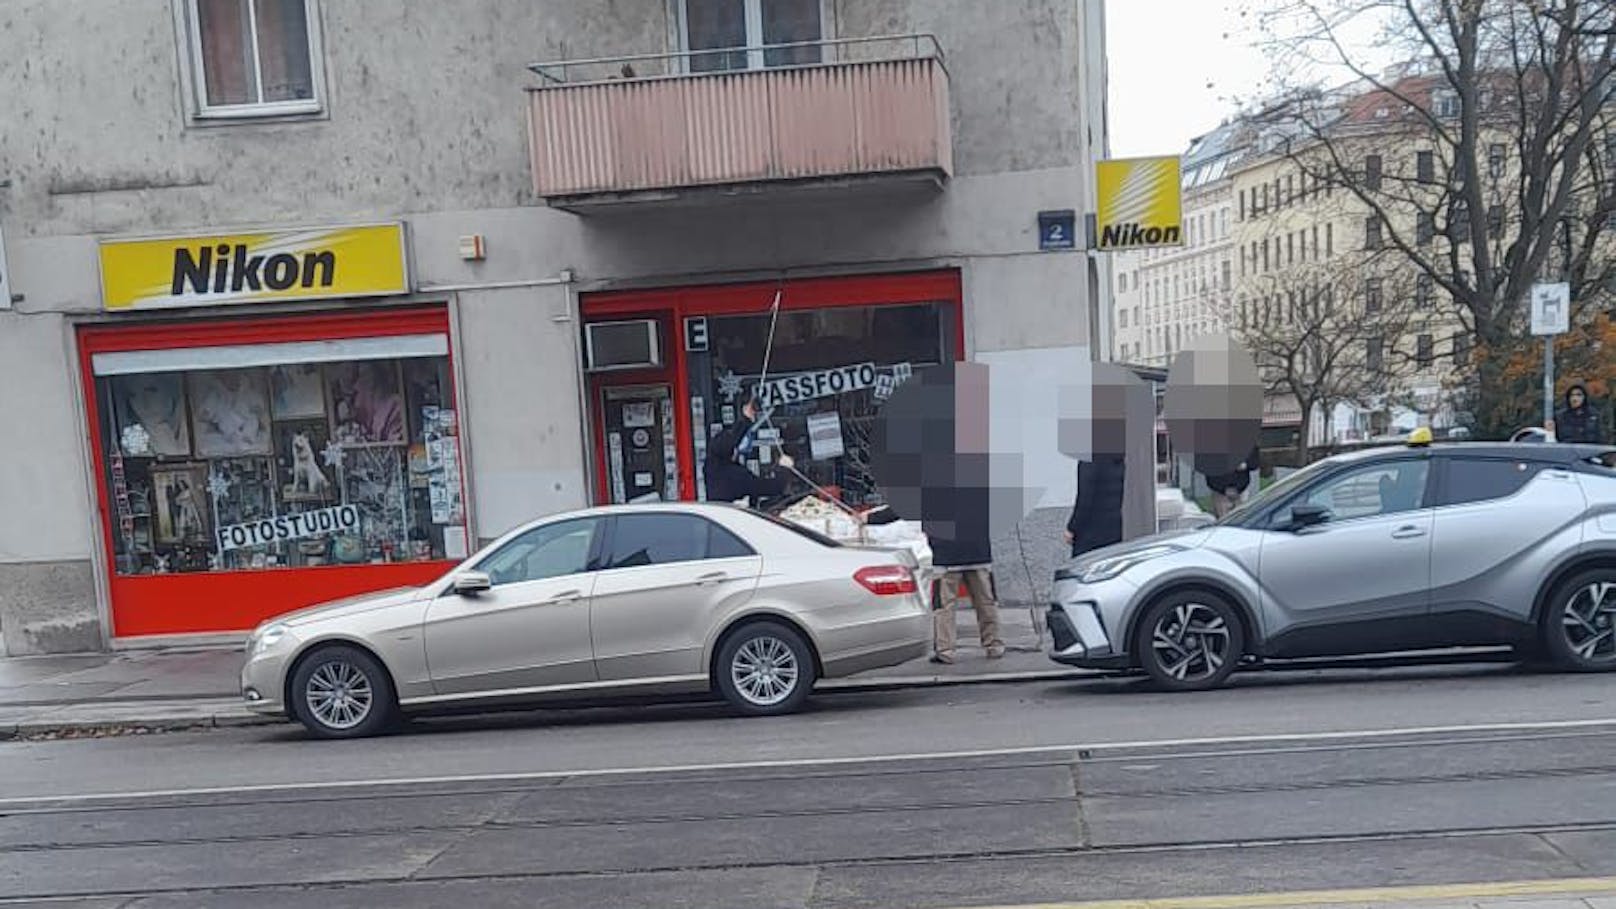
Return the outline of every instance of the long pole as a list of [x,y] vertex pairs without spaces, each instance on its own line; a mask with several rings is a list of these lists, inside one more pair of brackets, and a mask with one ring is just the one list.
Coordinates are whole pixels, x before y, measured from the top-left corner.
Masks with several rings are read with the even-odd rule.
[[1555,368],[1554,359],[1554,335],[1544,335],[1544,382],[1543,386],[1544,426],[1548,427],[1554,419],[1554,372]]

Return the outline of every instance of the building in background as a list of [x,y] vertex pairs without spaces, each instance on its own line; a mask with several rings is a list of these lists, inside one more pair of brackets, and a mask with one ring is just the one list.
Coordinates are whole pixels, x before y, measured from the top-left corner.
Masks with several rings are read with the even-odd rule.
[[11,446],[0,482],[0,638],[9,654],[235,637],[266,616],[349,593],[428,580],[471,550],[533,517],[600,502],[701,498],[703,443],[759,378],[768,308],[783,301],[767,387],[784,443],[809,475],[855,502],[874,494],[863,443],[873,408],[895,384],[947,359],[978,358],[1054,388],[1106,333],[1107,266],[1080,251],[1039,251],[1037,212],[1090,209],[1094,161],[1105,153],[1102,3],[1035,0],[1011,9],[964,0],[833,3],[826,0],[619,0],[556,5],[497,0],[387,6],[315,0],[64,2],[23,7],[0,37],[0,72],[11,118],[32,127],[0,132],[0,204],[13,299],[0,301],[0,405]]

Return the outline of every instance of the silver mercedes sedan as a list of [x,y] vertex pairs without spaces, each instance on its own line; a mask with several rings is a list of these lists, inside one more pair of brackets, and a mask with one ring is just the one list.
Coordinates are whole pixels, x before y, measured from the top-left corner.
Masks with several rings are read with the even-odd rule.
[[802,706],[817,680],[901,663],[924,655],[930,637],[930,615],[917,584],[915,556],[907,550],[842,545],[781,519],[728,505],[664,504],[596,508],[542,519],[509,533],[431,584],[326,604],[268,621],[251,634],[241,681],[247,707],[265,714],[292,716],[320,738],[371,736],[388,728],[400,715],[456,707],[516,706],[560,698],[718,693],[743,715],[787,713]]
[[1430,651],[1469,646],[1502,647],[1575,671],[1616,671],[1616,450],[1607,446],[1467,443],[1443,445],[1413,444],[1337,456],[1319,461],[1268,488],[1209,529],[1142,539],[1088,553],[1057,573],[1048,618],[1054,661],[1086,668],[1142,670],[1168,691],[1217,687],[1241,666],[1313,658]]

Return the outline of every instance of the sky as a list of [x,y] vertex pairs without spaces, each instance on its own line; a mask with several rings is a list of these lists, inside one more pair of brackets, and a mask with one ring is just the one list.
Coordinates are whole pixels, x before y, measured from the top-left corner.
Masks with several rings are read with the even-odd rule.
[[1258,29],[1252,13],[1240,14],[1250,4],[1241,0],[1106,0],[1106,18],[1111,156],[1120,157],[1181,153],[1194,137],[1208,132],[1236,110],[1237,100],[1258,94],[1270,68],[1266,55],[1257,47]]

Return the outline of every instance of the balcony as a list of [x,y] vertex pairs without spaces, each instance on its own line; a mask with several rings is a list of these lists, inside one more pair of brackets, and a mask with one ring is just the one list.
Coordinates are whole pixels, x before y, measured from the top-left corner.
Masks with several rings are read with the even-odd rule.
[[[761,48],[574,61],[530,66],[543,82],[529,89],[530,155],[535,192],[555,207],[576,211],[617,203],[653,202],[801,187],[903,182],[940,186],[953,171],[947,74],[938,44],[930,35],[817,42]],[[761,67],[765,60],[822,60],[786,66]],[[756,68],[692,72],[747,61]]]

